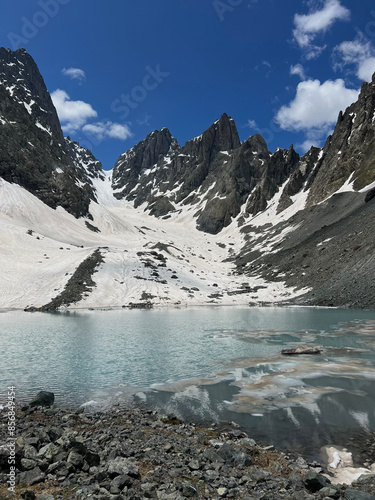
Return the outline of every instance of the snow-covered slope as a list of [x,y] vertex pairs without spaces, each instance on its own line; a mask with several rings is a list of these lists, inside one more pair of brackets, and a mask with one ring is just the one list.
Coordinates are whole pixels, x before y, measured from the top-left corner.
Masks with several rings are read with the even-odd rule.
[[141,208],[135,209],[129,202],[116,200],[112,195],[110,175],[105,180],[97,179],[95,185],[99,204],[93,201],[89,209],[94,219],[89,222],[101,232],[90,231],[83,219],[76,219],[61,208],[51,209],[22,187],[2,180],[0,186],[0,248],[2,263],[2,272],[0,276],[0,308],[10,308],[41,307],[61,292],[79,264],[96,249],[100,247],[104,260],[93,277],[96,284],[93,292],[72,307],[112,307],[151,302],[155,307],[175,304],[238,304],[249,303],[249,293],[254,300],[277,301],[294,292],[285,288],[282,284],[267,284],[263,279],[255,278],[248,281],[233,275],[234,265],[224,260],[238,252],[243,240],[234,225],[217,236],[208,235],[198,231],[188,209],[183,213],[174,215],[168,220],[151,219]]
[[363,85],[358,101],[340,115],[335,131],[323,149],[313,148],[301,158],[292,147],[270,152],[264,139],[256,134],[241,144],[233,118],[225,114],[198,137],[181,147],[166,128],[151,133],[141,142],[120,156],[112,172],[104,172],[101,163],[87,150],[63,135],[54,106],[36,64],[24,50],[12,51],[0,48],[0,253],[2,265],[0,276],[0,308],[81,307],[135,307],[195,304],[247,304],[295,302],[309,304],[375,306],[375,292],[372,277],[375,271],[374,249],[375,190],[371,191],[375,181],[375,81]]

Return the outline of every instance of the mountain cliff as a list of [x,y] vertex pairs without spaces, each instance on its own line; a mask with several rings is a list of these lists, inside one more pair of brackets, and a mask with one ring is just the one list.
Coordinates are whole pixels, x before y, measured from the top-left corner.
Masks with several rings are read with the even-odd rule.
[[65,141],[57,114],[42,77],[34,61],[23,48],[14,52],[0,47],[0,176],[6,181],[16,183],[24,187],[53,209],[60,205],[76,217],[89,215],[89,202],[95,198],[95,194],[82,169],[78,168],[75,159]]
[[198,137],[180,147],[167,128],[153,132],[147,138],[118,159],[113,172],[113,186],[116,198],[134,201],[135,207],[144,204],[153,216],[165,216],[186,206],[196,207],[194,215],[197,219],[197,229],[216,235],[240,213],[242,206],[246,203],[245,213],[254,215],[264,209],[279,187],[298,166],[299,156],[292,147],[288,150],[278,150],[275,154],[270,153],[264,140],[260,135],[253,136],[241,144],[234,120],[224,113],[221,118]]
[[264,139],[259,134],[240,141],[234,120],[225,113],[202,134],[181,146],[167,128],[152,132],[142,141],[119,157],[112,171],[106,173],[91,152],[63,135],[56,111],[36,64],[26,51],[0,49],[0,239],[4,272],[0,276],[0,306],[36,309],[48,305],[91,307],[106,306],[146,307],[169,304],[233,304],[288,303],[368,307],[375,307],[373,276],[375,271],[374,247],[375,191],[375,81],[363,84],[358,100],[340,114],[334,131],[322,149],[313,147],[302,158],[292,147],[270,152]]

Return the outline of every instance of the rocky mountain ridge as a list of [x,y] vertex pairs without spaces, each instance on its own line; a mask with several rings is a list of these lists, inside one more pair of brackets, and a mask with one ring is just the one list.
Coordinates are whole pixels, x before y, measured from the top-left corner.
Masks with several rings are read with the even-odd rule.
[[80,168],[70,143],[65,142],[57,114],[42,77],[34,61],[23,48],[14,52],[0,47],[0,175],[5,181],[17,183],[28,190],[49,206],[55,208],[59,205],[76,217],[89,216],[89,206],[91,201],[95,199],[95,194],[90,183],[90,176]]
[[[256,134],[241,143],[234,120],[225,113],[200,136],[180,146],[167,128],[154,132],[118,158],[112,172],[104,172],[101,164],[91,153],[69,138],[64,139],[56,111],[36,64],[25,50],[0,49],[0,216],[8,260],[10,281],[20,279],[10,254],[19,252],[21,263],[25,256],[16,245],[26,229],[28,237],[23,243],[30,262],[24,264],[21,283],[30,279],[43,262],[39,275],[48,281],[54,272],[58,287],[39,297],[37,287],[30,283],[32,300],[21,299],[22,294],[15,285],[9,292],[9,280],[0,283],[4,290],[2,306],[41,307],[60,294],[77,267],[100,247],[103,261],[97,273],[97,288],[87,293],[82,281],[82,306],[181,303],[287,303],[300,297],[300,303],[375,307],[371,278],[375,269],[373,246],[374,202],[371,195],[375,180],[375,81],[363,84],[358,101],[340,114],[335,130],[322,149],[313,147],[302,157],[291,147],[270,152],[264,139]],[[77,249],[66,260],[59,258],[66,242]],[[54,260],[55,266],[52,272],[45,258]],[[45,244],[44,255],[39,256],[39,248]],[[357,287],[349,286],[359,276]],[[58,207],[75,217],[70,219]]]
[[[375,125],[375,79],[370,83],[364,83],[358,100],[344,112],[340,112],[335,130],[322,149],[313,147],[301,158],[291,146],[288,150],[278,149],[273,153],[269,152],[266,142],[260,135],[256,135],[241,143],[233,119],[225,114],[199,137],[187,142],[182,148],[167,129],[153,132],[146,139],[119,158],[113,170],[113,186],[118,199],[134,200],[135,206],[146,204],[152,215],[165,216],[185,205],[196,205],[197,229],[216,235],[241,213],[245,220],[265,210],[270,200],[281,190],[281,194],[277,211],[281,212],[293,204],[292,198],[303,191],[308,192],[306,206],[312,206],[321,202],[342,188],[345,183],[350,181],[355,191],[361,190],[375,181],[374,164],[375,144],[374,139]],[[154,155],[150,154],[154,144],[165,145],[154,150]]]
[[[272,198],[280,185],[285,181],[296,168],[299,161],[299,156],[292,147],[288,150],[277,150],[274,154],[270,153],[264,140],[260,135],[253,136],[241,144],[233,118],[224,115],[210,127],[199,137],[187,142],[184,147],[180,147],[167,128],[153,132],[146,139],[119,158],[113,170],[113,184],[116,198],[134,201],[135,207],[145,203],[154,216],[164,216],[179,209],[177,206],[196,205],[197,229],[216,235],[241,212],[242,205],[246,204],[245,213],[253,215],[266,208],[268,200]],[[150,154],[149,150],[153,150],[154,144],[164,144],[166,147],[157,149],[157,155]]]

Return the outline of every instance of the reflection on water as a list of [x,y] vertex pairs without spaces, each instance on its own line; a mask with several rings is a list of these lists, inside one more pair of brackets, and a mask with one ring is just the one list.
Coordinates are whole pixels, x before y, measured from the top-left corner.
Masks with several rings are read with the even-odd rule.
[[[350,436],[353,430],[375,430],[375,312],[300,308],[192,308],[192,309],[72,312],[65,314],[50,314],[10,312],[1,315],[0,332],[0,381],[3,398],[8,385],[15,385],[19,401],[28,401],[41,389],[54,391],[58,404],[76,406],[92,400],[106,403],[134,399],[190,419],[211,421],[220,419],[237,421],[256,439],[289,449],[293,447],[304,455],[314,456],[322,444],[347,444],[335,441],[340,436]],[[282,356],[280,351],[302,343],[324,346],[324,351],[321,355]]]
[[342,325],[330,332],[280,333],[273,331],[251,331],[234,333],[237,337],[251,344],[277,345],[281,347],[308,343],[325,346],[321,355],[306,355],[287,357],[280,355],[281,349],[270,358],[242,358],[223,363],[223,370],[217,372],[216,379],[222,381],[212,386],[212,380],[206,381],[199,379],[178,384],[158,386],[162,393],[149,395],[149,400],[157,407],[162,400],[162,407],[187,418],[224,419],[233,420],[240,424],[255,438],[288,450],[293,449],[305,456],[316,458],[321,447],[328,443],[335,443],[339,438],[343,445],[349,446],[353,435],[360,429],[367,432],[375,430],[375,321],[359,321]]

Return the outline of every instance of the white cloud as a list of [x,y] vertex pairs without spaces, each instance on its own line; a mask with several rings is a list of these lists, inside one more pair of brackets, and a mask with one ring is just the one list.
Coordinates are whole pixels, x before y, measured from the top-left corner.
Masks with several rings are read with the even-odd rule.
[[86,124],[83,128],[82,131],[93,136],[100,142],[106,138],[111,138],[123,140],[127,139],[133,135],[129,127],[125,124],[114,123],[110,121],[104,122],[98,122],[90,124]]
[[116,123],[109,121],[99,121],[92,123],[87,123],[90,118],[97,118],[98,115],[91,105],[82,101],[72,101],[67,93],[63,90],[57,89],[51,95],[53,102],[55,106],[64,131],[66,133],[71,134],[80,130],[85,133],[94,137],[98,142],[108,138],[112,138],[121,140],[125,140],[133,135],[128,125],[124,124]]
[[358,98],[359,90],[350,89],[346,88],[345,83],[342,79],[332,80],[328,80],[322,83],[318,80],[310,80],[302,82],[298,85],[295,98],[287,105],[281,107],[276,116],[276,121],[282,129],[292,131],[301,131],[305,133],[307,141],[312,141],[311,145],[320,145],[320,141],[325,138],[331,131],[336,122],[340,110],[344,110]]
[[319,10],[313,11],[306,15],[295,14],[294,21],[295,28],[293,31],[294,38],[301,49],[305,50],[305,54],[308,60],[309,59],[317,58],[327,46],[316,46],[313,43],[319,33],[323,33],[331,28],[335,21],[348,21],[350,18],[350,11],[345,7],[341,5],[340,0],[325,0],[324,6]]
[[72,68],[65,68],[62,70],[62,74],[65,76],[67,76],[72,79],[76,79],[80,81],[84,80],[86,77],[85,73],[82,69],[76,68],[70,67]]
[[72,101],[67,93],[64,90],[58,89],[51,93],[52,100],[56,109],[64,131],[66,133],[72,133],[78,130],[87,123],[87,119],[97,117],[97,112],[93,109],[91,105],[82,101]]
[[358,71],[358,75],[359,79],[363,80],[368,82],[372,80],[372,77],[375,71],[375,57],[371,57],[369,58],[364,60],[359,64]]
[[342,70],[346,65],[354,65],[356,68],[356,74],[359,79],[365,81],[371,81],[373,73],[375,72],[375,48],[369,41],[365,41],[358,37],[356,40],[343,42],[334,49],[334,68]]
[[255,120],[253,120],[249,119],[246,125],[248,127],[251,129],[258,130],[258,126]]
[[305,70],[301,64],[297,64],[295,65],[290,67],[290,74],[299,76],[302,79],[300,80],[305,80],[306,78]]
[[319,147],[323,146],[323,144],[327,138],[333,131],[333,127],[327,130],[323,136],[320,130],[314,129],[306,132],[305,139],[302,143],[296,145],[296,149],[305,152],[310,150],[312,146]]

